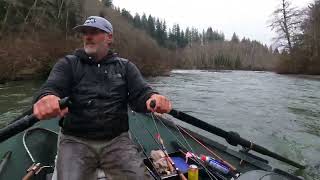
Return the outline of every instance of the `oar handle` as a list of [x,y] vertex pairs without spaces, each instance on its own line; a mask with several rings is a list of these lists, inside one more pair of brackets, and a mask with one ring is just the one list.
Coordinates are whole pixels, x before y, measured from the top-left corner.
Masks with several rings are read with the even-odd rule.
[[156,104],[156,100],[151,100],[150,105],[151,108],[155,108]]
[[[17,134],[32,126],[39,121],[33,114],[25,116],[24,117],[3,128],[1,129],[0,130],[0,143]],[[70,104],[69,97],[65,97],[59,101],[59,105],[61,109],[67,108],[66,107]]]
[[59,105],[60,109],[63,109],[69,106],[70,104],[71,106],[71,102],[69,97],[64,97],[66,98],[61,98],[63,99],[59,100]]

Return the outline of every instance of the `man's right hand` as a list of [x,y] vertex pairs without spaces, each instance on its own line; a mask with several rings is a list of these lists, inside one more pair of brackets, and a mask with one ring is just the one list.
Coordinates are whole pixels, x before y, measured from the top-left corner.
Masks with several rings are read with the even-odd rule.
[[33,107],[33,113],[37,119],[42,120],[43,120],[56,117],[58,116],[62,117],[68,112],[68,108],[66,108],[62,110],[60,110],[59,103],[60,98],[54,95],[48,95],[43,97],[36,102]]

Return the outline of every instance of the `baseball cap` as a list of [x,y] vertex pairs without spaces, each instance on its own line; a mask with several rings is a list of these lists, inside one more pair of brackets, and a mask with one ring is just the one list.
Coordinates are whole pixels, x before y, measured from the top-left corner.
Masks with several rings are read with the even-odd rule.
[[85,29],[89,27],[93,27],[101,30],[106,32],[107,33],[113,33],[113,29],[112,25],[109,21],[102,17],[96,16],[91,16],[87,18],[83,25],[79,25],[73,28],[74,30],[78,32],[82,32]]

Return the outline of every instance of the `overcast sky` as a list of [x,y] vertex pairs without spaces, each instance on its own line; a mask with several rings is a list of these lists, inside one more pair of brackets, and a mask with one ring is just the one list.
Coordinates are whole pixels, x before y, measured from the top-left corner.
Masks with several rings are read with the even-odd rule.
[[[118,7],[127,9],[133,16],[137,13],[141,15],[144,13],[165,20],[170,28],[174,23],[178,23],[184,30],[187,27],[195,27],[202,31],[202,29],[206,29],[207,27],[211,27],[215,30],[222,31],[225,35],[227,39],[230,39],[234,31],[242,39],[244,36],[261,42],[269,45],[273,42],[271,38],[275,35],[268,26],[268,21],[270,18],[272,13],[281,0],[113,0],[113,4]],[[294,6],[301,7],[306,7],[308,3],[313,2],[313,0],[291,0]]]

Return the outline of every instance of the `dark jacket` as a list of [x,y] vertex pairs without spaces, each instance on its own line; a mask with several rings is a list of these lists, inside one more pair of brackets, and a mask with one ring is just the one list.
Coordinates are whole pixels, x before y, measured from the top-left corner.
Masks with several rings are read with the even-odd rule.
[[132,109],[139,112],[147,112],[145,102],[152,94],[156,93],[144,80],[136,66],[131,62],[125,59],[117,57],[117,55],[111,52],[98,63],[94,61],[93,57],[88,56],[83,50],[76,50],[74,55],[69,55],[59,60],[53,68],[47,80],[40,89],[35,97],[35,101],[44,96],[50,94],[56,95],[61,98],[68,96],[72,99],[72,104],[69,108],[69,112],[63,120],[62,127],[62,133],[92,139],[111,139],[119,135],[123,132],[128,131],[129,127],[128,122],[127,106],[129,102]]

